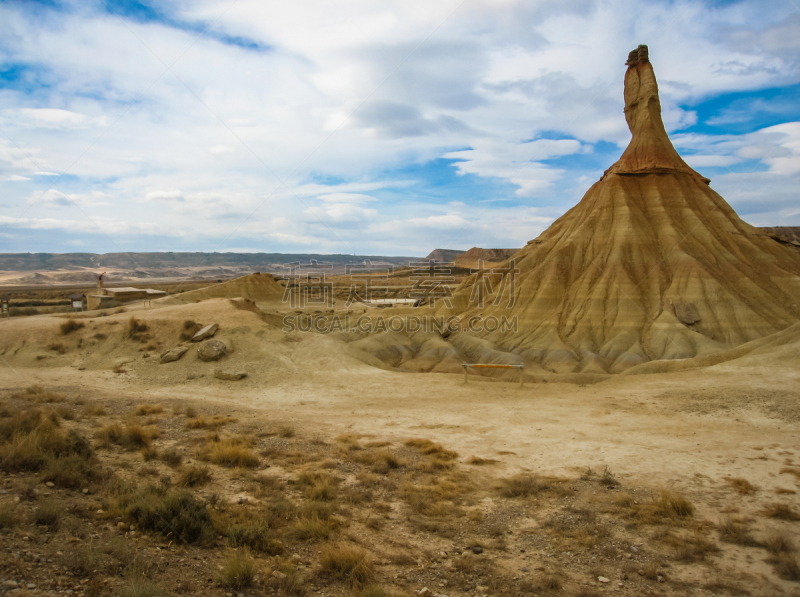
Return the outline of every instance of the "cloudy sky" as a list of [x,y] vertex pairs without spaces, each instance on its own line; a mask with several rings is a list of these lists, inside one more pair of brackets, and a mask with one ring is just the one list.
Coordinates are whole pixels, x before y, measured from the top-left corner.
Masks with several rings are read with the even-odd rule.
[[750,224],[800,226],[800,0],[748,1],[518,0],[138,0],[0,1],[0,252],[245,251],[425,255],[433,248],[516,247],[537,235],[572,205],[619,155],[630,138],[621,109],[626,53],[640,43],[648,44],[660,86],[665,122],[679,151]]

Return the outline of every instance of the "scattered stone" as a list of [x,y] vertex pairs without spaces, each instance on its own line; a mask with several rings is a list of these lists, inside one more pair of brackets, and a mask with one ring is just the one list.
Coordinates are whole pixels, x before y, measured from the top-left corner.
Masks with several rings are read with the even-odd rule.
[[28,583],[27,586],[28,589],[34,589],[36,588],[36,584],[34,583]]
[[53,482],[49,481],[45,483],[46,486],[50,488],[52,488],[56,485]]
[[198,357],[203,361],[216,361],[226,354],[227,348],[224,343],[216,340],[212,340],[204,343],[198,348]]
[[82,490],[82,494],[87,495],[89,493],[89,489],[87,488],[83,488]]
[[472,552],[475,554],[482,554],[483,552],[483,550],[481,546],[473,546],[472,548]]
[[285,574],[277,570],[276,570],[272,572],[272,576],[277,579],[281,580],[286,578]]
[[14,589],[18,587],[19,586],[17,582],[13,580],[6,580],[4,581],[3,582],[3,587],[7,589]]
[[214,323],[204,327],[200,330],[192,337],[191,342],[199,342],[206,339],[214,336],[219,327],[217,323]]
[[419,597],[432,597],[432,593],[426,586],[418,591],[416,591],[416,595]]
[[218,379],[229,381],[236,381],[241,379],[247,376],[247,373],[244,371],[231,371],[219,369],[214,372],[214,376]]
[[177,361],[190,349],[186,346],[178,346],[169,350],[162,355],[159,362],[162,364]]
[[665,578],[663,576],[659,576],[658,575],[657,580],[659,583],[663,583],[665,582]]
[[602,583],[609,583],[610,581],[611,580],[603,576],[598,576],[598,581]]

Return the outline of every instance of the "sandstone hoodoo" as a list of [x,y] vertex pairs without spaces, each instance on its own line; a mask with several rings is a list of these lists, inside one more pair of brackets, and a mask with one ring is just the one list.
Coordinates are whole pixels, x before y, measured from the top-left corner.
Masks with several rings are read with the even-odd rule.
[[[688,166],[674,148],[663,125],[657,84],[646,46],[640,46],[629,55],[624,91],[625,117],[633,137],[619,160],[591,187],[581,201],[514,256],[515,283],[503,284],[499,275],[469,277],[457,290],[454,311],[463,318],[473,315],[518,316],[518,331],[499,330],[485,336],[497,346],[554,371],[618,372],[649,360],[686,358],[712,353],[780,331],[800,320],[800,254],[740,219],[727,202],[711,188],[710,181]],[[476,285],[488,283],[505,293],[501,300],[486,302],[483,309],[474,303]]]

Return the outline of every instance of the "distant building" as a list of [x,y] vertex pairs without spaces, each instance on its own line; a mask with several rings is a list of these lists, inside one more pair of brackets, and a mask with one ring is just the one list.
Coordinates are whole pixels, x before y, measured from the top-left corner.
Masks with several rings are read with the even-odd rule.
[[98,277],[96,294],[87,296],[87,308],[91,310],[105,308],[115,306],[116,304],[140,300],[147,301],[154,299],[163,297],[167,295],[165,291],[150,289],[141,289],[132,287],[110,288],[104,288],[103,274]]

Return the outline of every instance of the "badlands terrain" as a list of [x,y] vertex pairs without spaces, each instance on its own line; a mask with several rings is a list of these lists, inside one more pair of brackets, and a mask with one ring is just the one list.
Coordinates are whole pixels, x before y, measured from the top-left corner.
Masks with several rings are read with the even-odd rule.
[[[79,313],[19,311],[0,324],[0,590],[12,595],[324,595],[387,596],[800,595],[800,304],[800,257],[792,231],[751,227],[676,153],[661,121],[658,87],[645,45],[630,53],[624,89],[625,115],[633,137],[627,149],[577,205],[520,250],[445,256],[456,261],[449,284],[423,286],[411,267],[386,277],[390,298],[412,297],[422,289],[433,290],[415,307],[348,301],[349,277],[334,277],[330,304],[293,305],[285,300],[297,285],[262,273],[174,288],[162,299]],[[514,320],[509,328],[469,327],[490,318]],[[57,291],[18,289],[13,301]],[[461,369],[463,363],[516,366],[512,369]],[[424,317],[453,325],[409,328]]]

